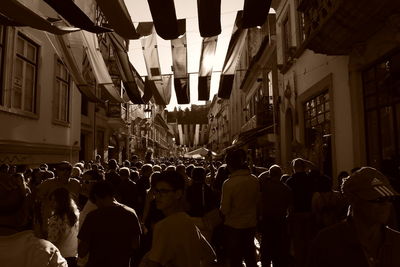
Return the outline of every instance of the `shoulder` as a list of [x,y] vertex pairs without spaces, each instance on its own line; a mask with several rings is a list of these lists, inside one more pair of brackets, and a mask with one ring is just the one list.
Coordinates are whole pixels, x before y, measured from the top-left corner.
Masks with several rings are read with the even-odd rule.
[[74,178],[69,178],[68,182],[71,184],[76,184],[80,185],[80,183],[78,179]]
[[385,228],[385,232],[388,237],[389,237],[392,242],[393,242],[398,246],[400,246],[400,232],[393,229],[387,226]]
[[42,266],[67,266],[65,259],[61,255],[59,251],[56,246],[55,246],[50,242],[46,240],[35,237],[33,233],[32,233],[27,240],[25,244],[27,246],[27,250],[35,256],[31,257],[35,260],[48,264]]

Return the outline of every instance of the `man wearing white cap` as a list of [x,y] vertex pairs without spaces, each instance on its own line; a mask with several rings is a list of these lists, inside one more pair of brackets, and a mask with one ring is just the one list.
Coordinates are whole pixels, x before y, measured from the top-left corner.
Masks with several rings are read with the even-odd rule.
[[346,221],[337,224],[331,227],[322,230],[314,241],[313,247],[310,252],[310,256],[309,267],[337,267],[355,266],[360,267],[393,267],[400,266],[400,233],[388,227],[387,223],[392,209],[391,200],[399,195],[392,187],[386,177],[381,173],[375,169],[370,167],[363,167],[344,180],[342,186],[342,192],[347,198],[351,206],[351,214]]

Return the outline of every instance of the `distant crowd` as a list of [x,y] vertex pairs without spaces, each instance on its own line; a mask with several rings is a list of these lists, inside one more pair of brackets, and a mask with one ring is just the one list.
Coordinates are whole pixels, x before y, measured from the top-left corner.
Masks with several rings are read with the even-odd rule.
[[0,166],[0,267],[26,266],[137,267],[165,266],[186,267],[214,266],[251,267],[261,266],[266,267],[344,267],[400,267],[399,203],[396,178],[370,167],[355,168],[348,173],[343,170],[337,178],[338,190],[333,189],[333,178],[325,175],[311,162],[298,157],[291,162],[291,173],[284,173],[280,165],[264,166],[254,166],[247,161],[248,157],[243,149],[230,149],[223,162],[206,159],[154,159],[150,151],[143,160],[135,156],[119,164],[114,158],[104,163],[99,155],[94,161],[72,163],[65,161],[49,166],[44,163],[37,168],[21,170],[16,167],[5,164]]

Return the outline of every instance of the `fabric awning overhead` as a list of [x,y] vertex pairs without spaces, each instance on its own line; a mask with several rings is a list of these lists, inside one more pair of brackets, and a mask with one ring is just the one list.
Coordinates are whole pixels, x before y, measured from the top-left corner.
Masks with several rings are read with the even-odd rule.
[[111,29],[106,28],[95,25],[91,19],[75,4],[73,0],[43,0],[50,6],[66,20],[74,26],[94,33],[100,33],[112,31]]
[[224,62],[223,69],[221,75],[219,88],[218,93],[218,97],[225,99],[229,99],[231,94],[236,67],[245,43],[246,38],[248,29],[241,29],[242,21],[242,11],[238,11],[236,18],[234,27],[231,39],[229,43],[227,54]]
[[[87,99],[92,102],[103,102],[95,94],[92,87],[87,83],[82,74],[81,68],[82,64],[78,64],[78,61],[75,56],[74,50],[80,49],[83,44],[82,38],[80,33],[73,33],[73,34],[61,36],[59,35],[55,36],[47,35],[54,48],[55,48],[58,55],[62,61],[66,66],[69,72],[81,93],[86,96]],[[81,42],[75,43],[71,42],[71,35],[74,35]],[[51,39],[55,38],[55,40]]]
[[178,38],[171,40],[171,45],[173,69],[173,73],[175,78],[183,78],[187,77],[187,43],[186,32],[186,21],[184,18],[183,20],[179,20],[180,28],[183,29],[183,32],[180,32],[180,36]]
[[171,85],[172,75],[162,75],[162,80],[154,81],[155,87],[153,87],[153,97],[154,99],[156,104],[159,105],[165,106],[169,104],[171,97]]
[[137,39],[141,36],[137,32],[131,19],[130,15],[126,6],[123,0],[96,0],[97,3],[114,31],[126,39]]
[[132,102],[132,103],[137,104],[144,104],[143,99],[142,101],[141,93],[136,83],[134,67],[132,65],[129,60],[124,39],[115,33],[109,33],[108,36],[110,39],[116,55],[117,64],[122,76],[122,80],[127,94]]
[[177,19],[176,14],[174,2],[173,0],[148,0],[149,7],[157,34],[162,38],[166,40],[172,40],[178,38],[179,34],[179,28]]
[[55,34],[60,35],[80,30],[79,28],[68,27],[64,26],[56,26],[37,13],[33,11],[29,8],[23,4],[16,0],[2,0],[0,6],[0,12],[4,17],[8,19],[8,22],[13,22],[20,26],[28,26],[36,29],[41,30]]
[[174,84],[176,95],[178,105],[179,104],[189,104],[190,102],[190,93],[189,80],[189,76],[185,78],[174,78]]
[[[152,26],[151,29],[151,34],[141,38],[141,43],[145,62],[149,80],[161,80],[161,74],[159,58],[157,46],[157,35],[155,31],[154,26]],[[147,28],[149,24],[147,22],[145,25],[147,30]]]
[[215,56],[216,47],[217,47],[218,36],[209,37],[203,38],[202,45],[200,60],[198,90],[198,100],[202,100],[207,101],[210,97],[210,85],[212,72],[213,68],[213,64]]
[[98,45],[99,45],[96,34],[85,31],[81,31],[83,37],[85,50],[87,54],[91,67],[97,83],[102,86],[103,86],[106,91],[111,98],[113,102],[123,102],[125,101],[121,98],[121,94],[117,90],[114,85],[106,65],[103,57],[99,49]]
[[219,35],[221,32],[221,21],[220,17],[221,9],[221,0],[197,0],[198,19],[200,34],[203,37],[210,37]]
[[272,0],[245,0],[244,2],[242,27],[245,28],[250,28],[258,26],[262,26],[265,22],[267,18],[271,4]]
[[146,104],[150,101],[153,96],[153,91],[157,90],[156,89],[155,86],[154,81],[150,80],[146,75],[145,80],[144,91],[144,95],[142,97],[142,101]]

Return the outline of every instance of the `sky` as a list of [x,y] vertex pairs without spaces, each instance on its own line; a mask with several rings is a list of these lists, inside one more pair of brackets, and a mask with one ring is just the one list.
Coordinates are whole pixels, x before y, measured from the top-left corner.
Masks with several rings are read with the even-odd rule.
[[[174,0],[176,13],[178,19],[186,18],[187,30],[188,73],[195,73],[190,75],[190,94],[191,104],[205,104],[205,101],[197,101],[197,87],[198,75],[202,38],[199,34],[197,12],[197,0]],[[233,26],[237,11],[243,9],[244,0],[221,0],[221,25],[222,31],[218,38],[215,60],[213,67],[214,72],[212,76],[210,92],[210,100],[212,100],[213,95],[217,93],[218,89],[220,72],[222,68],[225,57],[232,32]],[[140,22],[148,21],[152,21],[151,14],[148,5],[147,0],[124,0],[135,26]],[[162,74],[171,74],[172,59],[170,42],[158,37],[157,43]],[[145,64],[141,47],[140,40],[130,40],[129,54],[130,60],[141,76],[147,76]],[[168,110],[172,110],[176,105],[185,108],[191,105],[177,105],[175,91],[172,84],[172,95],[170,105],[166,106]]]

